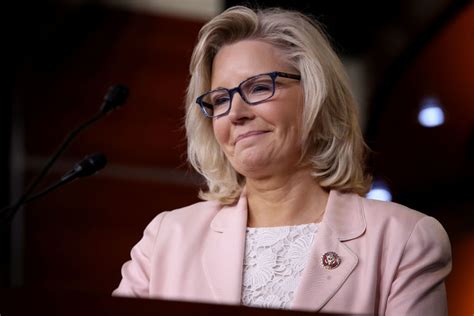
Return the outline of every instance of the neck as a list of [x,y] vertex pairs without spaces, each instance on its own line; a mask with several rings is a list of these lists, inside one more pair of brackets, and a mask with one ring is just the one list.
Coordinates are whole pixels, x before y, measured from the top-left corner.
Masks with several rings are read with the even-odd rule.
[[321,188],[311,175],[309,169],[302,169],[287,175],[273,175],[269,177],[261,179],[246,179],[246,187],[249,213],[248,216],[248,227],[261,227],[284,226],[296,225],[317,222],[321,221],[326,205],[328,197],[328,192]]

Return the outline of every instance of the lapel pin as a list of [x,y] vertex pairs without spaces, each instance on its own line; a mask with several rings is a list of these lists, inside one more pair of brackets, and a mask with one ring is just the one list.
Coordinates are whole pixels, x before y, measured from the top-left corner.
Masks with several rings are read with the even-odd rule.
[[337,253],[333,252],[326,252],[321,258],[323,267],[327,269],[328,270],[332,270],[336,268],[340,265],[341,261],[341,259]]

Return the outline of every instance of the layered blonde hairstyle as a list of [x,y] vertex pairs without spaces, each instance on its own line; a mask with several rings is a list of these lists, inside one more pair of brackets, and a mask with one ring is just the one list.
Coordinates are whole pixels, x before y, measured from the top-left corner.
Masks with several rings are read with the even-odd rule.
[[207,189],[200,192],[200,198],[207,200],[218,200],[224,204],[234,203],[239,196],[245,183],[245,178],[234,170],[214,137],[211,119],[204,116],[196,103],[196,98],[210,89],[213,59],[222,46],[244,40],[259,40],[275,46],[283,53],[288,64],[296,69],[301,75],[301,83],[304,93],[304,106],[302,118],[302,141],[303,147],[301,161],[311,165],[312,175],[322,188],[358,193],[361,196],[369,190],[370,177],[365,173],[365,156],[366,148],[358,122],[355,99],[349,87],[348,79],[341,62],[317,22],[301,13],[277,8],[257,10],[239,6],[228,9],[204,25],[199,33],[198,41],[194,49],[190,65],[191,76],[187,92],[185,125],[186,129],[188,162],[206,179]]

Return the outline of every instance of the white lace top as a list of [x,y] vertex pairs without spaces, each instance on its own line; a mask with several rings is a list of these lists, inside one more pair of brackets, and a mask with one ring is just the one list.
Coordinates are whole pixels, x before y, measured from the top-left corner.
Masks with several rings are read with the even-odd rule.
[[247,228],[245,254],[243,272],[242,297],[242,304],[248,306],[271,308],[288,309],[292,300],[303,271],[318,227],[315,223],[294,226],[272,227]]

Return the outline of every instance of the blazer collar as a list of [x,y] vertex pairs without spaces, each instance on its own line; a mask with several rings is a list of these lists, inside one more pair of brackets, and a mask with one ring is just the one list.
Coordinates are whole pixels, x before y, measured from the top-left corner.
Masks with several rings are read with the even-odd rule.
[[211,222],[210,226],[211,230],[204,246],[202,261],[204,271],[216,301],[221,304],[230,304],[239,305],[241,300],[243,264],[244,260],[245,241],[247,222],[247,199],[245,193],[242,194],[236,205],[224,206],[217,214]]
[[248,212],[247,203],[247,198],[244,189],[237,203],[229,206],[224,206],[216,215],[211,222],[210,226],[212,230],[219,233],[223,233],[228,230],[242,229],[241,224],[244,228],[244,233],[247,226],[247,216]]
[[[359,259],[343,242],[361,236],[367,227],[363,213],[361,198],[354,194],[345,194],[331,189],[323,220],[319,225],[317,234],[292,304],[293,309],[317,311],[321,309],[339,289],[357,265]],[[205,246],[202,259],[204,271],[217,302],[229,304],[240,304],[241,296],[243,267],[247,221],[247,198],[244,190],[239,200],[235,205],[223,207],[217,214],[210,224],[211,232]],[[335,252],[341,259],[341,264],[333,270],[328,270],[322,265],[321,258],[326,252]]]
[[[343,193],[335,190],[331,190],[329,196],[324,217],[322,222],[329,226],[339,240],[344,241],[359,237],[366,230],[366,224],[363,212],[362,200],[358,195]],[[247,226],[247,202],[245,188],[238,201],[235,205],[224,207],[217,214],[212,221],[210,226],[214,231],[223,233],[226,229],[235,229],[237,223]],[[235,217],[246,216],[240,219],[239,223],[235,221]]]
[[360,196],[353,194],[342,193],[338,191],[331,190],[322,223],[327,224],[336,237],[341,241],[345,241],[356,238],[363,234],[366,228],[366,223],[363,211],[362,200]]
[[[358,264],[358,256],[342,241],[345,241],[359,237],[363,234],[366,228],[366,224],[362,207],[361,198],[354,194],[345,194],[332,190],[330,193],[324,217],[318,228],[313,246],[291,305],[293,309],[301,310],[316,311],[321,310],[324,306],[338,291]],[[322,257],[329,252],[334,252],[341,260],[340,265],[333,269],[329,269],[325,267],[322,261]]]

